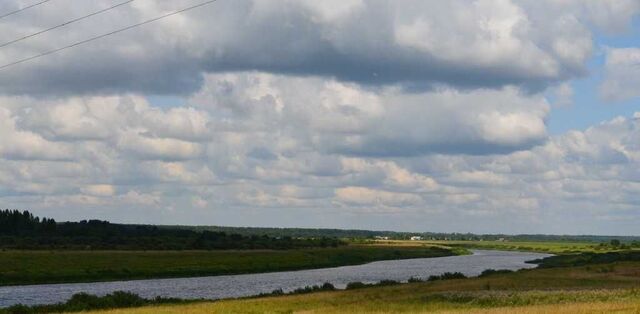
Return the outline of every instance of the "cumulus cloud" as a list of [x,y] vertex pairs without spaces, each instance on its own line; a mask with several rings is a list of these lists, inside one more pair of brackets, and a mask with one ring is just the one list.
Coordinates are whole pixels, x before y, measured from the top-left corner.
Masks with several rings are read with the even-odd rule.
[[418,195],[406,193],[391,192],[382,190],[378,190],[362,187],[345,187],[336,189],[336,199],[341,202],[354,205],[377,207],[378,206],[386,206],[394,208],[403,207],[409,205],[414,205],[419,204],[422,200]]
[[48,141],[41,136],[31,131],[19,129],[16,125],[16,120],[9,110],[0,107],[0,134],[3,134],[0,138],[0,156],[7,159],[30,160],[28,159],[39,160],[62,160],[72,157],[68,147]]
[[609,48],[606,53],[605,74],[604,80],[600,89],[602,96],[606,99],[612,101],[623,101],[640,96],[640,91],[637,86],[640,86],[640,48]]
[[553,105],[557,107],[566,107],[572,105],[574,101],[573,98],[575,93],[573,88],[570,84],[565,82],[559,85],[553,89]]
[[300,142],[307,142],[316,149],[331,153],[365,156],[408,156],[434,153],[493,154],[528,148],[541,143],[546,139],[545,119],[549,110],[548,102],[541,96],[524,94],[513,88],[490,90],[459,91],[447,88],[424,92],[407,92],[400,88],[392,87],[376,90],[370,90],[356,84],[316,78],[293,78],[286,76],[261,73],[236,73],[219,75],[208,75],[206,86],[192,97],[191,103],[205,110],[222,110],[227,112],[226,121],[216,124],[221,127],[248,132],[278,128]]
[[[199,89],[205,73],[252,70],[299,75],[316,75],[373,85],[402,83],[409,87],[430,88],[441,84],[467,88],[517,85],[532,89],[539,89],[555,82],[583,75],[592,49],[590,22],[610,31],[622,30],[639,10],[636,1],[473,1],[330,1],[221,1],[210,6],[32,62],[4,70],[0,80],[0,92],[14,94],[66,95],[71,94],[137,92],[156,94],[190,93]],[[187,6],[190,2],[182,0],[168,2],[142,1],[67,27],[5,48],[0,59],[5,63],[61,46]],[[28,17],[2,20],[5,31],[0,38],[8,41],[68,19],[72,16],[80,16],[106,5],[91,2],[67,4],[48,4],[30,12]],[[18,7],[16,0],[3,4],[7,7]]]
[[[332,227],[481,232],[636,233],[640,190],[640,113],[612,119],[587,128],[549,136],[546,123],[556,106],[571,104],[574,93],[570,80],[586,75],[585,63],[591,58],[594,31],[615,34],[627,31],[640,6],[636,0],[409,1],[309,1],[242,0],[226,1],[6,70],[0,76],[0,202],[62,219],[99,218],[131,222]],[[32,55],[186,6],[187,0],[173,1],[136,1],[129,7],[3,48],[0,63]],[[0,22],[4,28],[0,41],[10,40],[108,4],[85,2],[64,7],[65,0],[57,0]],[[637,97],[635,67],[637,48],[608,48],[602,94],[606,99],[623,100]],[[5,1],[0,7],[15,8],[19,1]],[[159,94],[172,96],[157,102]]]
[[[547,138],[543,125],[548,106],[541,96],[522,94],[513,89],[460,92],[447,89],[422,93],[404,93],[398,89],[367,90],[351,83],[256,73],[241,73],[207,77],[207,85],[189,100],[189,107],[159,108],[136,96],[67,98],[54,100],[39,108],[29,99],[7,97],[3,113],[4,141],[26,135],[42,144],[34,145],[23,139],[18,142],[28,146],[29,158],[16,158],[17,154],[4,154],[0,163],[0,199],[42,210],[64,207],[77,208],[136,207],[145,216],[153,207],[170,217],[177,207],[188,217],[198,217],[204,210],[223,213],[228,217],[250,210],[258,220],[270,222],[268,215],[255,209],[303,211],[310,217],[323,217],[331,211],[336,219],[361,212],[384,217],[392,224],[421,213],[430,217],[428,221],[413,218],[415,228],[438,228],[450,217],[472,217],[481,224],[476,228],[468,224],[457,227],[479,231],[500,228],[494,221],[509,220],[514,231],[562,228],[552,222],[576,214],[573,208],[580,207],[586,214],[613,217],[634,215],[640,176],[640,126],[636,116],[615,118],[584,130]],[[415,144],[462,139],[459,144],[520,143],[520,149],[498,150],[489,155],[470,152],[451,155],[451,150],[424,150],[419,153],[389,155],[340,152],[327,142],[341,143],[351,136],[376,139],[382,134],[413,136],[410,129],[442,131],[451,137],[415,131]],[[531,127],[532,117],[519,121],[511,116],[530,115],[540,121],[540,138],[535,146],[519,139],[538,127]],[[579,232],[599,224],[595,221],[587,222]],[[506,130],[504,136],[488,127]],[[53,145],[41,152],[38,145]],[[464,133],[464,128],[474,128],[474,132]],[[402,111],[407,118],[400,124]],[[436,119],[448,117],[443,123]]]
[[97,196],[112,196],[116,193],[116,189],[111,185],[101,184],[96,184],[94,185],[90,185],[86,186],[81,189],[84,194],[92,195]]

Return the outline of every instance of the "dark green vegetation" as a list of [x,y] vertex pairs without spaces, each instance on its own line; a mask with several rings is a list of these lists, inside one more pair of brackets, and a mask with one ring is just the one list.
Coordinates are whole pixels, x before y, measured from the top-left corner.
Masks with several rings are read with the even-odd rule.
[[457,279],[463,279],[467,278],[465,275],[459,272],[449,273],[451,272],[447,272],[441,275],[435,275],[429,276],[428,281],[446,280]]
[[94,220],[75,222],[56,223],[53,219],[35,217],[27,211],[6,210],[0,212],[0,248],[9,249],[65,249],[82,250],[87,249],[112,250],[202,250],[225,249],[289,249],[319,247],[336,247],[345,243],[337,239],[324,237],[300,239],[286,236],[282,237],[230,234],[223,232],[204,231],[200,232],[184,229],[157,228],[157,226],[112,224],[106,221]]
[[0,314],[15,314],[50,313],[75,312],[103,309],[128,308],[151,305],[168,304],[177,304],[193,302],[174,298],[162,298],[146,299],[129,292],[117,291],[101,297],[84,293],[80,293],[73,295],[67,302],[48,305],[38,305],[34,306],[16,305],[0,310]]
[[[211,302],[194,303],[186,305],[141,307],[137,309],[115,310],[106,313],[110,314],[131,313],[137,314],[178,313],[261,313],[265,312],[276,313],[371,313],[435,313],[444,312],[467,313],[474,312],[507,314],[508,313],[607,313],[611,312],[636,313],[640,308],[640,292],[637,288],[640,283],[640,262],[615,262],[615,263],[576,267],[523,270],[515,272],[496,272],[477,278],[442,280],[380,286],[368,286],[361,284],[353,284],[351,289],[343,291],[326,291],[314,293]],[[610,272],[603,273],[596,270],[603,267],[614,269]]]
[[[76,250],[93,249],[142,250],[247,249],[285,249],[311,247],[329,247],[344,244],[340,239],[349,239],[353,242],[365,242],[381,237],[396,240],[405,240],[416,235],[421,236],[426,240],[441,242],[445,245],[456,245],[469,248],[487,248],[542,251],[546,248],[555,253],[577,253],[570,246],[589,246],[592,251],[624,250],[631,248],[640,248],[640,237],[585,236],[553,235],[515,235],[455,233],[417,233],[382,231],[326,229],[277,228],[229,227],[206,226],[164,226],[116,224],[98,220],[58,223],[51,219],[34,217],[31,213],[12,210],[0,211],[0,248],[23,249],[72,249]],[[566,243],[566,248],[561,250],[562,246],[554,244]]]
[[373,239],[376,237],[388,237],[392,240],[407,240],[412,236],[421,236],[426,240],[475,241],[495,241],[501,239],[514,242],[577,242],[600,243],[609,243],[613,240],[619,241],[623,244],[631,244],[634,240],[640,248],[640,237],[636,236],[611,236],[589,235],[553,235],[531,234],[514,235],[498,234],[447,233],[427,232],[407,232],[385,231],[329,229],[297,228],[273,228],[249,227],[205,226],[177,226],[161,226],[161,228],[167,228],[171,229],[176,228],[200,231],[211,231],[242,234],[243,235],[256,235],[302,237],[329,237],[359,239]]
[[[606,252],[630,250],[639,248],[640,244],[635,241],[625,244],[615,242],[611,243],[581,242],[577,242],[555,241],[557,242],[543,241],[535,242],[529,241],[525,242],[507,241],[457,241],[449,240],[445,241],[439,240],[422,241],[428,244],[471,249],[506,250],[507,251],[522,251],[539,252],[566,255],[567,254],[576,254],[586,252]],[[390,243],[395,241],[386,241]]]
[[561,255],[553,256],[542,259],[531,261],[531,263],[536,263],[541,268],[567,267],[576,266],[580,266],[618,262],[633,261],[640,261],[640,251],[623,251],[619,252],[597,253],[585,253],[570,255]]
[[318,268],[360,264],[378,260],[435,257],[447,256],[466,253],[465,251],[438,247],[426,247],[357,246],[351,245],[334,248],[322,248],[287,250],[199,251],[71,251],[64,250],[48,251],[23,251],[9,250],[0,252],[0,285],[11,285],[49,283],[102,281],[130,279],[182,277],[267,272]]
[[286,295],[301,294],[317,292],[324,291],[332,291],[337,290],[333,284],[326,282],[324,284],[320,285],[307,286],[303,288],[298,288],[290,292],[285,292],[281,289],[276,289],[269,293],[264,293],[254,296],[246,298],[257,298],[271,296],[279,296]]
[[[145,300],[130,295],[122,294],[124,300],[119,302],[108,301],[102,302],[95,301],[90,304],[98,304],[98,309],[113,308],[108,314],[125,313],[149,314],[154,313],[230,313],[243,312],[260,313],[264,312],[355,313],[373,312],[384,313],[410,312],[415,313],[451,312],[462,313],[485,311],[489,313],[573,313],[596,309],[598,313],[615,312],[637,312],[640,308],[640,262],[629,262],[624,254],[603,254],[613,262],[603,264],[597,263],[602,257],[590,258],[585,266],[555,267],[515,271],[495,270],[486,270],[477,278],[467,278],[455,273],[446,274],[424,281],[415,279],[406,284],[388,280],[373,284],[356,282],[348,284],[346,290],[338,291],[330,284],[302,288],[289,293],[278,290],[262,296],[213,302],[199,301],[192,302],[163,300]],[[10,312],[11,314],[24,313],[44,313],[34,311],[39,307],[23,308],[24,312]],[[86,299],[96,300],[101,298],[83,295],[79,300]],[[64,311],[74,311],[74,307],[65,307]],[[118,310],[121,307],[139,307]],[[601,272],[604,267],[609,272]]]

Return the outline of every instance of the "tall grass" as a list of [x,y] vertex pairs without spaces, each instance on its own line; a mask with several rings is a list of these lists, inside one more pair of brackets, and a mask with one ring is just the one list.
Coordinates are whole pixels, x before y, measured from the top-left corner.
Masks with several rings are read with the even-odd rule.
[[256,250],[244,251],[0,251],[0,285],[9,285],[72,282],[82,282],[153,278],[184,277],[268,272],[329,267],[360,264],[380,260],[451,256],[457,251],[439,247],[393,247],[371,246],[347,246],[338,248],[289,250],[283,251]]

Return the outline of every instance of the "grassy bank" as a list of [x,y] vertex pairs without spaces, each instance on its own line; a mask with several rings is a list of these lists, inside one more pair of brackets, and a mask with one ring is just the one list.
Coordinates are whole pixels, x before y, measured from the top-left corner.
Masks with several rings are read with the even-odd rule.
[[443,245],[453,247],[460,247],[470,249],[484,249],[497,250],[520,251],[536,252],[554,254],[571,254],[587,252],[603,253],[604,252],[618,251],[623,249],[609,246],[603,246],[598,243],[588,242],[534,242],[528,241],[524,242],[508,241],[447,241],[443,240],[439,241],[421,241],[424,243],[432,245]]
[[[113,310],[93,313],[119,314],[124,313],[144,314],[151,313],[299,313],[420,313],[424,312],[457,313],[600,313],[615,311],[623,313],[636,313],[640,308],[640,262],[617,262],[612,264],[574,267],[525,270],[513,273],[498,274],[477,278],[449,280],[340,291],[335,291],[286,296],[196,303],[185,305],[152,306],[133,309]],[[605,267],[608,271],[602,272]]]
[[271,251],[267,250],[233,251],[4,251],[0,252],[0,285],[16,285],[50,283],[108,281],[114,280],[180,277],[250,273],[318,268],[360,264],[380,260],[449,256],[465,252],[463,250],[429,246],[390,247],[386,246],[351,246],[346,247]]

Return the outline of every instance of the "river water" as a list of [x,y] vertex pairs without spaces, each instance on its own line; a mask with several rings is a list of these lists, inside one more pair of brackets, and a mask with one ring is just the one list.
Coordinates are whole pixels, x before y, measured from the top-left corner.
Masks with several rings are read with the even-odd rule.
[[191,299],[203,298],[208,299],[215,299],[241,297],[270,292],[276,289],[282,289],[286,292],[302,287],[330,282],[338,288],[344,288],[347,283],[356,281],[372,283],[387,279],[399,281],[405,281],[412,277],[426,278],[431,275],[437,275],[447,272],[460,272],[468,276],[476,276],[486,269],[505,269],[514,270],[533,267],[537,265],[524,263],[530,260],[551,256],[547,254],[483,250],[474,250],[472,255],[381,261],[360,265],[308,270],[252,274],[183,278],[142,280],[90,283],[56,284],[0,287],[0,307],[5,307],[20,303],[28,305],[56,303],[66,301],[75,293],[84,292],[97,295],[102,295],[119,290],[132,292],[146,298],[152,298],[158,296]]

